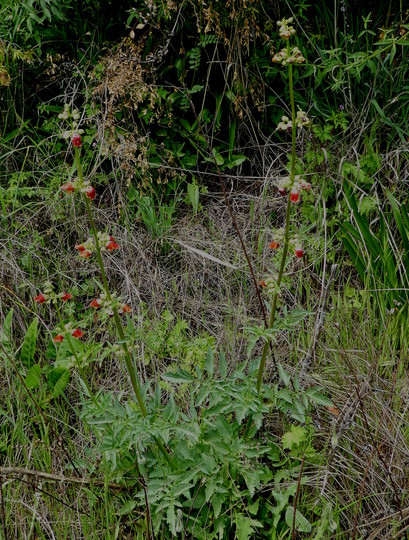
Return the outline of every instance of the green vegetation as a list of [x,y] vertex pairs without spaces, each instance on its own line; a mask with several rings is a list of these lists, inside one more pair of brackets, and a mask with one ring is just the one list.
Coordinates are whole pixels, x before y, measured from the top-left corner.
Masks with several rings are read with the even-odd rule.
[[275,539],[393,539],[409,537],[408,308],[409,297],[408,96],[409,12],[400,0],[359,3],[351,0],[270,2],[264,0],[217,2],[157,0],[97,1],[3,0],[0,5],[0,539]]

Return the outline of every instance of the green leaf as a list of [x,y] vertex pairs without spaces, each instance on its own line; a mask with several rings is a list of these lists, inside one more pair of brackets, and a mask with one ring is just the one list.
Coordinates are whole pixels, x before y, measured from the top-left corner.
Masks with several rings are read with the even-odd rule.
[[280,378],[286,387],[289,387],[291,381],[290,377],[285,370],[281,364],[282,363],[278,363],[278,370]]
[[255,531],[254,527],[263,527],[261,523],[246,516],[242,514],[236,514],[235,518],[236,528],[235,532],[237,540],[248,540]]
[[307,430],[303,427],[295,425],[291,425],[290,430],[283,435],[282,440],[283,445],[283,449],[287,449],[291,450],[295,446],[297,446],[306,440],[307,434]]
[[178,383],[189,383],[194,381],[194,379],[193,375],[184,370],[180,370],[177,372],[169,372],[161,375],[162,379],[169,382]]
[[204,370],[211,376],[213,375],[214,371],[214,353],[213,351],[210,347],[207,352],[206,360],[204,366]]
[[219,493],[215,493],[211,500],[212,508],[213,506],[214,516],[216,520],[220,515],[222,506],[222,505],[226,497],[223,494]]
[[310,400],[319,405],[322,405],[328,407],[333,407],[334,403],[317,389],[318,388],[313,387],[315,388],[310,388],[305,391],[305,393],[310,399]]
[[26,386],[30,389],[36,388],[40,387],[41,375],[42,370],[39,364],[36,364],[31,367],[26,376],[25,382]]
[[221,350],[220,349],[219,356],[219,369],[220,375],[223,379],[224,378],[227,376],[227,364],[224,352]]
[[0,328],[0,338],[2,347],[0,349],[0,354],[4,353],[4,350],[7,355],[12,355],[11,338],[11,328],[13,312],[13,308],[11,308],[6,317],[3,324],[2,328]]
[[230,160],[226,163],[226,167],[230,168],[228,169],[233,169],[233,168],[238,166],[247,160],[246,156],[240,154],[238,155],[234,155],[231,160]]
[[70,372],[68,369],[60,368],[54,368],[48,375],[48,383],[52,391],[51,396],[55,398],[61,395],[64,391],[70,379]]
[[36,346],[37,334],[38,322],[38,318],[35,318],[30,325],[24,337],[23,344],[21,349],[20,358],[23,364],[28,368],[32,366],[34,359],[34,355]]
[[137,502],[133,500],[129,500],[124,504],[117,510],[116,514],[120,516],[129,514],[133,511],[137,504]]
[[[296,509],[295,520],[295,527],[296,531],[301,532],[305,532],[307,533],[311,532],[311,525],[307,519]],[[291,531],[292,531],[294,519],[294,510],[292,506],[288,506],[286,511],[285,518],[287,524]]]

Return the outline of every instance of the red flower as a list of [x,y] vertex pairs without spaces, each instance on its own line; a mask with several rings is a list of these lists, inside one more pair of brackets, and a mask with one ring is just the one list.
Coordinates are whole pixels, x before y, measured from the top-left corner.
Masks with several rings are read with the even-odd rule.
[[81,244],[77,245],[79,244],[75,245],[75,250],[79,250],[77,251],[81,252],[85,250],[85,247]]
[[267,284],[265,280],[263,280],[259,281],[260,288],[261,287],[267,287]]
[[101,301],[98,299],[94,299],[90,304],[89,306],[94,308],[97,309],[101,306]]
[[299,248],[295,249],[295,254],[297,258],[302,258],[304,254],[304,252],[302,248]]
[[44,294],[40,293],[38,296],[34,297],[34,301],[38,302],[40,304],[44,304],[42,303],[46,302],[46,296],[45,298]]
[[118,309],[118,314],[120,315],[124,315],[122,314],[131,312],[131,307],[128,305],[126,304],[121,307],[123,308]]
[[87,197],[91,200],[95,199],[96,195],[96,192],[94,188],[95,187],[89,186],[86,188],[85,189],[85,193]]
[[71,294],[64,291],[62,297],[61,295],[61,300],[65,302],[66,301],[72,299],[72,295]]
[[291,202],[295,203],[299,202],[299,193],[298,191],[292,190],[290,194],[290,198]]
[[105,246],[108,251],[110,251],[115,250],[120,248],[119,244],[117,244],[115,240],[111,235],[110,240]]
[[286,188],[283,187],[279,187],[278,190],[279,194],[283,196],[285,196],[287,192]]
[[269,245],[269,246],[271,249],[275,249],[279,248],[280,244],[277,242],[273,240]]
[[93,254],[87,249],[84,248],[79,250],[79,256],[83,258],[88,258]]
[[74,338],[81,338],[84,334],[81,330],[77,329],[76,329],[71,332],[71,333]]
[[76,189],[74,184],[70,182],[67,182],[61,186],[61,190],[69,194],[73,193],[75,190]]
[[61,343],[63,341],[64,337],[62,334],[57,334],[53,339],[54,342],[57,343]]
[[80,135],[78,134],[77,134],[72,137],[72,142],[73,146],[77,147],[81,147],[82,145],[82,140]]

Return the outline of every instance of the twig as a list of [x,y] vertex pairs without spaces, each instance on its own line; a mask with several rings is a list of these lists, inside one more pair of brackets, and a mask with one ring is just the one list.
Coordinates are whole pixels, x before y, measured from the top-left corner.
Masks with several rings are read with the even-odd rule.
[[[68,476],[45,472],[32,469],[27,469],[19,467],[0,467],[0,479],[2,474],[5,476],[10,475],[25,475],[40,478],[45,481],[58,482],[64,482],[76,484],[99,486],[103,487],[107,484],[102,480],[91,479],[72,476]],[[108,486],[110,489],[121,490],[128,490],[132,488],[119,484],[113,483],[109,483]]]

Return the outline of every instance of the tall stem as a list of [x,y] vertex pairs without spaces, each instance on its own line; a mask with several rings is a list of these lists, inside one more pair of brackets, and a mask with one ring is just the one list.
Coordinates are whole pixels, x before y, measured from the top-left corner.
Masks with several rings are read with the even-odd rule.
[[[271,312],[268,329],[272,328],[274,324],[276,315],[279,294],[289,247],[289,236],[291,209],[291,205],[290,194],[288,196],[286,212],[284,238],[282,255],[280,267],[277,279],[276,286],[272,301]],[[292,120],[292,149],[291,158],[290,181],[290,185],[293,185],[295,178],[296,146],[296,116],[293,86],[293,67],[290,63],[288,67],[289,86]],[[257,392],[259,393],[261,388],[267,357],[271,342],[270,336],[265,343],[263,349],[257,377]]]

